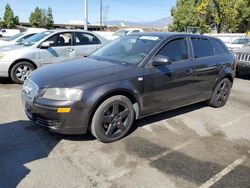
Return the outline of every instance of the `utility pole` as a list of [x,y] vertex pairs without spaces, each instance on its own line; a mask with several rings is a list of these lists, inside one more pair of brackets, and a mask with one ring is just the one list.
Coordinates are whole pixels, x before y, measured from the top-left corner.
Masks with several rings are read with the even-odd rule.
[[103,20],[102,22],[103,18],[102,20],[103,16],[103,12],[102,14],[103,10],[103,5],[102,0],[100,0],[100,32],[102,29],[102,24]]
[[86,30],[87,32],[88,28],[88,0],[84,0],[84,5],[85,15],[84,26],[84,30]]

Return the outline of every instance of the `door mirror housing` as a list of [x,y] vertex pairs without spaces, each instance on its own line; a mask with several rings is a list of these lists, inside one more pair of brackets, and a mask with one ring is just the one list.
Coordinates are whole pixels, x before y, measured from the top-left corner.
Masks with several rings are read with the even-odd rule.
[[151,64],[154,66],[167,65],[171,64],[172,62],[168,56],[158,55],[154,57]]
[[51,42],[49,41],[45,41],[47,42],[43,42],[40,47],[43,49],[46,49],[50,47],[51,46]]

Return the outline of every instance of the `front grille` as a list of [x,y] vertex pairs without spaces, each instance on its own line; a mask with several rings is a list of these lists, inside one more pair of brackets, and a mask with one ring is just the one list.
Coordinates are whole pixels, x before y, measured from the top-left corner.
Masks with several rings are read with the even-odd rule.
[[48,120],[38,116],[36,116],[35,119],[35,123],[36,123],[43,126],[48,127],[52,126],[53,125],[53,121],[52,120]]
[[239,53],[237,54],[236,55],[236,60],[242,62],[250,62],[250,54],[247,54]]
[[52,128],[56,128],[62,126],[63,122],[62,120],[50,119],[45,118],[37,114],[35,114],[34,117],[34,122],[39,125],[46,127]]
[[35,97],[37,96],[39,88],[35,83],[28,79],[26,79],[23,85],[22,92],[23,95],[26,100],[30,102],[33,102]]

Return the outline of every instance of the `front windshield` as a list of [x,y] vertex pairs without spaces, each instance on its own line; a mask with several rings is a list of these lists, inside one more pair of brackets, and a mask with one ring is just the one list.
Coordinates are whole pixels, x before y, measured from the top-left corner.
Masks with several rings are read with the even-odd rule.
[[18,38],[23,35],[25,34],[21,33],[18,33],[18,34],[11,36],[7,37],[6,41],[7,40],[8,41],[12,41]]
[[236,39],[231,43],[234,44],[245,44],[249,42],[249,39],[247,38],[238,38],[240,39]]
[[54,32],[55,31],[45,31],[40,33],[39,33],[32,36],[25,40],[24,45],[27,46],[31,46],[38,42],[47,36]]
[[160,37],[156,36],[125,36],[127,37],[120,38],[109,43],[96,51],[91,55],[88,57],[97,59],[110,61],[115,63],[128,64],[136,64],[140,63],[153,48],[162,40]]

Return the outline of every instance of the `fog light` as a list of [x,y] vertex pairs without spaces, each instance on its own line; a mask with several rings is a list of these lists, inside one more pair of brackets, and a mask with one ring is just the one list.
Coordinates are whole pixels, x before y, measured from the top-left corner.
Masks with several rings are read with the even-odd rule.
[[58,108],[57,111],[59,113],[69,113],[71,110],[71,108]]

